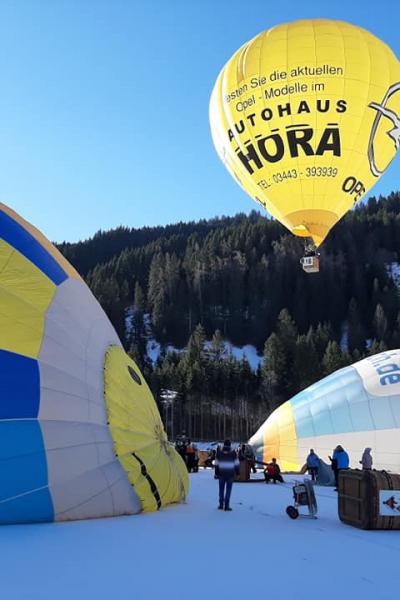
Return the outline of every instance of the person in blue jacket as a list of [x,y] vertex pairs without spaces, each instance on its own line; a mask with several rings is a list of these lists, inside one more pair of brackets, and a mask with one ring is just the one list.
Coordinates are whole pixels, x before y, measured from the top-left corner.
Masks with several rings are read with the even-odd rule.
[[239,462],[237,454],[231,447],[231,440],[225,440],[222,448],[218,447],[215,462],[215,473],[219,481],[219,505],[218,507],[220,510],[231,511],[230,502],[231,491],[235,475],[239,475]]
[[311,475],[312,481],[316,480],[318,476],[318,471],[320,463],[320,460],[318,456],[314,451],[313,449],[310,449],[310,453],[307,457],[307,468],[310,475]]
[[338,482],[339,472],[349,468],[349,458],[348,454],[340,444],[335,449],[332,457],[328,457],[331,461],[335,477],[335,492],[338,488]]

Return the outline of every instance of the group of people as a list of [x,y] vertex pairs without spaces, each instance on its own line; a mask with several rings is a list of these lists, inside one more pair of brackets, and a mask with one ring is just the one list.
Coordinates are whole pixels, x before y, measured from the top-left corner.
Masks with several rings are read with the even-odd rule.
[[[215,467],[215,476],[219,481],[219,503],[218,507],[220,510],[231,511],[230,502],[232,487],[235,477],[239,475],[240,462],[246,460],[252,470],[256,472],[256,462],[254,452],[250,446],[246,444],[240,445],[237,451],[233,448],[230,440],[226,439],[222,446],[210,450],[205,466]],[[199,455],[196,445],[183,433],[176,438],[175,447],[183,459],[189,472],[198,472]],[[335,489],[337,492],[339,472],[349,468],[349,456],[342,446],[338,444],[329,458],[335,479]],[[265,483],[273,482],[275,484],[279,482],[284,483],[279,465],[275,457],[271,462],[265,465],[264,472]],[[321,459],[311,448],[306,461],[307,469],[313,481],[317,480],[320,467]],[[371,448],[366,447],[360,460],[363,470],[371,470],[373,462]]]
[[[232,487],[235,478],[239,473],[240,461],[248,460],[256,473],[254,453],[251,448],[244,444],[240,445],[238,453],[232,448],[231,441],[228,439],[224,441],[223,447],[219,446],[216,451],[215,462],[215,475],[219,482],[219,503],[218,507],[220,510],[231,511],[230,502]],[[283,483],[280,467],[274,457],[271,462],[266,465],[264,471],[265,483],[272,481],[275,485],[278,481]]]
[[199,457],[197,446],[188,438],[184,432],[177,437],[175,443],[175,448],[185,462],[187,469],[189,473],[198,471]]
[[[335,489],[337,492],[339,475],[341,470],[345,470],[349,468],[349,456],[342,446],[338,445],[333,451],[332,456],[328,457],[331,463],[332,470],[335,478]],[[310,449],[310,453],[307,457],[307,469],[313,481],[317,479],[320,465],[320,459],[313,449]],[[362,470],[371,470],[372,468],[373,461],[371,453],[372,448],[366,447],[359,462],[362,466]]]
[[[253,473],[257,473],[256,466],[256,459],[255,454],[253,449],[250,445],[246,444],[242,444],[239,448],[238,453],[239,462],[243,461],[247,461],[248,467]],[[265,483],[269,483],[271,480],[275,485],[277,481],[283,483],[283,479],[281,475],[281,471],[279,466],[276,460],[276,458],[272,458],[271,462],[265,465],[264,471]]]

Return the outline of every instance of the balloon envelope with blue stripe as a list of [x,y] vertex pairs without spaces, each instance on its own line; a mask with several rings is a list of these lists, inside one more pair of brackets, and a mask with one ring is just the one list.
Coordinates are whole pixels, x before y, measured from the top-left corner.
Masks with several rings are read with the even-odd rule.
[[301,392],[275,410],[249,441],[262,461],[267,462],[276,457],[284,469],[298,469],[302,467],[311,448],[325,461],[337,445],[342,445],[350,455],[351,466],[358,467],[363,450],[367,447],[371,447],[374,461],[374,468],[400,471],[400,350],[391,350],[367,358],[335,372]]
[[183,500],[187,494],[188,480],[185,465],[168,441],[153,397],[136,364],[124,351],[117,335],[101,307],[79,275],[51,243],[36,229],[7,207],[0,205],[0,523],[33,522],[101,517],[157,510],[166,504]]

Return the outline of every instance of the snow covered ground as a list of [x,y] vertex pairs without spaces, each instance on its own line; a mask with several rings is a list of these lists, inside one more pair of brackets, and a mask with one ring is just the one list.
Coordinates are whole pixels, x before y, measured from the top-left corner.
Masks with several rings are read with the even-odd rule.
[[300,519],[293,521],[285,515],[285,508],[292,500],[291,485],[239,484],[234,485],[232,496],[233,513],[217,511],[217,484],[210,471],[202,471],[191,475],[191,491],[186,505],[171,506],[157,513],[92,521],[23,526],[5,526],[0,529],[1,577],[1,598],[8,600],[132,600],[215,600],[269,599],[322,600],[361,598],[365,600],[389,600],[397,597],[400,583],[400,532],[364,532],[342,524],[337,517],[337,495],[331,488],[316,488],[320,512],[318,520]]

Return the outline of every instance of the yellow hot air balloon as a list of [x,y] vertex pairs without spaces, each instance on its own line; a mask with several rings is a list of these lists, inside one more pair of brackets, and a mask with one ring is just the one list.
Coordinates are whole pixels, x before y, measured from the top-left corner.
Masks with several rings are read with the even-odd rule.
[[213,140],[218,153],[227,168],[245,190],[295,235],[311,238],[317,248],[340,218],[377,182],[394,157],[400,145],[400,63],[389,47],[368,31],[345,22],[317,19],[282,24],[260,34],[240,48],[219,73],[210,101],[210,120]]

